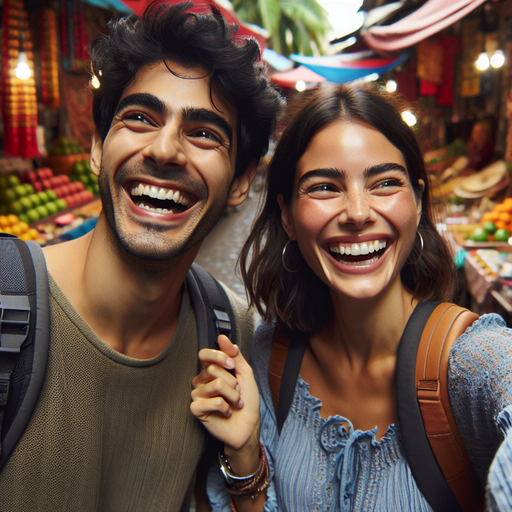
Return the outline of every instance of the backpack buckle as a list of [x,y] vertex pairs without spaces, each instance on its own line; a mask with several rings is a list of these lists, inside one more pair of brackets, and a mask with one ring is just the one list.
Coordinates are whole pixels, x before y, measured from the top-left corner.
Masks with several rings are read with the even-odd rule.
[[231,330],[231,324],[228,313],[218,309],[212,308],[216,318],[215,319],[216,326],[219,332],[219,334],[223,334],[229,337]]
[[10,383],[10,374],[8,373],[0,373],[0,406],[6,406],[9,391]]
[[20,352],[21,347],[28,336],[31,310],[28,296],[24,295],[4,295],[0,294],[0,352]]

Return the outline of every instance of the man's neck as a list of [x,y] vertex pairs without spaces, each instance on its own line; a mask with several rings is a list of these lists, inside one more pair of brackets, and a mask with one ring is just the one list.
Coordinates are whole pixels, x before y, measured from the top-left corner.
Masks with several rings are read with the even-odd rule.
[[121,259],[112,244],[108,243],[100,222],[96,229],[85,236],[73,241],[49,247],[44,250],[49,272],[77,311],[105,343],[121,353],[139,359],[148,359],[158,355],[172,336],[178,324],[183,282],[198,249],[191,250],[178,262],[168,262],[168,272],[159,271],[149,272],[144,270],[144,264],[138,270],[133,261]]

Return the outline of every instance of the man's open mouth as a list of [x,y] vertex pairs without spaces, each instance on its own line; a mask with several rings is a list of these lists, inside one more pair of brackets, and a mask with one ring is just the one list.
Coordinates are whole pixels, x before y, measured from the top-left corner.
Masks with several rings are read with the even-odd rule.
[[182,213],[192,206],[195,201],[193,196],[189,193],[183,191],[150,185],[139,182],[132,182],[130,185],[130,195],[132,200],[136,206],[154,212],[163,214],[172,213]]
[[362,243],[342,244],[329,244],[329,250],[332,257],[342,264],[346,265],[361,266],[369,265],[375,262],[381,257],[385,250],[387,245],[386,240],[376,240]]

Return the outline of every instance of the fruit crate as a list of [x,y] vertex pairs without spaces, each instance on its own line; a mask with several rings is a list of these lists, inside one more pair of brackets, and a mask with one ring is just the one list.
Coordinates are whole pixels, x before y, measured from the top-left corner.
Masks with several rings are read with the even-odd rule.
[[78,161],[87,160],[91,159],[89,153],[78,153],[80,154],[64,155],[52,155],[47,157],[44,161],[44,165],[50,168],[54,171],[54,174],[65,174],[69,175],[73,168],[74,163]]

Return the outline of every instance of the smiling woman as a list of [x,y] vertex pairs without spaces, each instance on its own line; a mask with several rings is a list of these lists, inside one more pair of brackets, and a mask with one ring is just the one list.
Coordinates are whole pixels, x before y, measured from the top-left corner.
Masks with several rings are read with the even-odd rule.
[[[221,472],[212,472],[208,492],[214,511],[241,511],[354,510],[408,510],[431,512],[434,505],[423,496],[424,482],[413,472],[405,455],[398,418],[396,370],[398,345],[410,347],[414,340],[403,334],[411,317],[431,302],[450,300],[454,283],[452,258],[432,219],[427,176],[414,131],[402,120],[400,103],[372,86],[324,84],[291,107],[288,121],[270,165],[265,202],[241,255],[242,275],[251,299],[267,323],[258,329],[253,345],[252,363],[261,398],[261,407],[254,395],[254,380],[237,348],[222,339],[221,351],[204,350],[200,354],[204,370],[194,379],[192,410],[214,436],[225,443],[221,459]],[[484,490],[489,467],[504,436],[512,438],[512,386],[501,378],[512,366],[512,354],[509,342],[512,333],[497,314],[482,316],[456,340],[450,352],[447,375],[449,402],[479,485]],[[288,393],[289,411],[281,406]],[[235,378],[225,370],[235,367]],[[288,357],[282,347],[289,343]]]

